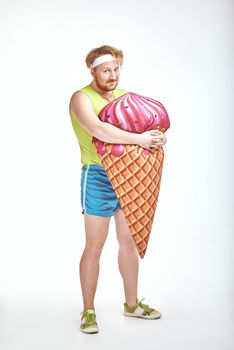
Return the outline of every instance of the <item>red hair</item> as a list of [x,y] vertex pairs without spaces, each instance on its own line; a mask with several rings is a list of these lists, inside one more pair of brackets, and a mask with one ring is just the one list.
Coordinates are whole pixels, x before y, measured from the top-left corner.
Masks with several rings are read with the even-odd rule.
[[120,50],[111,46],[105,45],[102,46],[97,48],[92,49],[87,55],[85,61],[88,68],[90,68],[95,59],[100,56],[107,54],[110,54],[116,58],[116,60],[120,65],[120,67],[123,63],[123,54],[122,50]]

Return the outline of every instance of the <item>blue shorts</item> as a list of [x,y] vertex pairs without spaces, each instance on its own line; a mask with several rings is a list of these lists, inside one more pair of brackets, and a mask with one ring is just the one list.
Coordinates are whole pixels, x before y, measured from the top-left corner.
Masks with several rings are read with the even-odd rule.
[[109,179],[103,167],[95,164],[89,164],[82,167],[81,180],[81,200],[82,214],[86,213],[87,214],[104,217],[110,217],[114,215],[116,209],[122,209],[115,192]]

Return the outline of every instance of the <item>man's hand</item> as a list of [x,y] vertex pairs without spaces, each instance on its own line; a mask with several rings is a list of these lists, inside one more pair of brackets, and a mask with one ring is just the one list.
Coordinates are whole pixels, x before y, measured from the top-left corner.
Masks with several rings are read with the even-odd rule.
[[156,129],[157,130],[150,130],[138,135],[139,139],[138,138],[138,143],[141,147],[149,150],[152,152],[153,152],[166,144],[167,140],[167,138],[165,134],[160,131]]

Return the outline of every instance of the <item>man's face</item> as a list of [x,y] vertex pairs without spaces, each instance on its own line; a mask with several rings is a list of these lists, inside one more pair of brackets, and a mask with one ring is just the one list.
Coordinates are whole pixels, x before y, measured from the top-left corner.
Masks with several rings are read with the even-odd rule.
[[107,62],[102,64],[98,66],[94,69],[92,69],[92,75],[99,89],[105,91],[111,91],[115,89],[117,87],[119,79],[120,73],[120,69],[119,64],[115,61],[111,61],[113,62]]

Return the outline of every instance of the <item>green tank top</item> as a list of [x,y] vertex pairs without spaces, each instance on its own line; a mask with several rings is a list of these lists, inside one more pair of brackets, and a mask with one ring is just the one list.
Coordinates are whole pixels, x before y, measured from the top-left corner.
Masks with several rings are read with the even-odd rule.
[[[78,140],[80,148],[81,158],[82,167],[87,164],[96,164],[102,166],[101,161],[92,142],[93,137],[86,129],[82,127],[77,118],[71,113],[70,114],[71,120],[73,128]],[[88,95],[91,100],[94,111],[98,118],[98,115],[100,111],[108,102],[104,99],[89,85],[79,90]],[[127,92],[121,89],[117,89],[113,91],[116,99]]]

